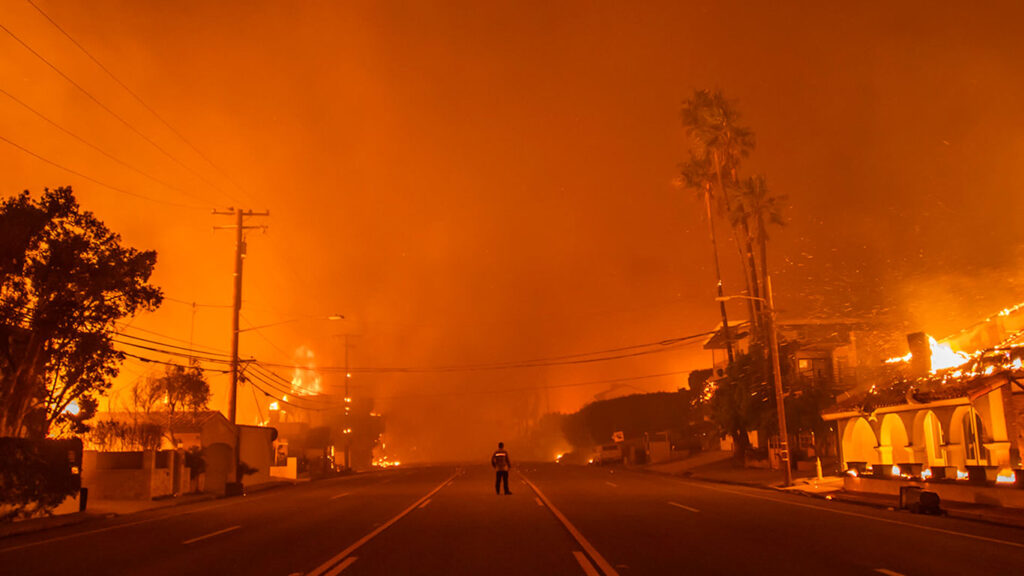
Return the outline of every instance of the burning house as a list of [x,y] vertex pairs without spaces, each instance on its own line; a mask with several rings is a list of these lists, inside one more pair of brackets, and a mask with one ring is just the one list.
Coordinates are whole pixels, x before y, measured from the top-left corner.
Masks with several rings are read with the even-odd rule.
[[1024,309],[1024,304],[1005,310],[941,342],[920,333],[908,335],[910,354],[889,360],[895,373],[888,381],[876,383],[867,391],[844,398],[823,414],[824,420],[837,423],[841,462],[850,475],[863,475],[870,470],[872,476],[930,479],[949,478],[962,480],[1013,482],[1021,473],[1021,455],[1024,450]]

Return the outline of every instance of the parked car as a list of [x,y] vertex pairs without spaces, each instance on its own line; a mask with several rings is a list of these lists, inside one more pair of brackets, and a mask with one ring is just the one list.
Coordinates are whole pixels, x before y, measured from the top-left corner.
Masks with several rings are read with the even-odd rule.
[[588,463],[595,465],[606,465],[623,461],[623,453],[619,444],[607,444],[595,448],[594,453]]

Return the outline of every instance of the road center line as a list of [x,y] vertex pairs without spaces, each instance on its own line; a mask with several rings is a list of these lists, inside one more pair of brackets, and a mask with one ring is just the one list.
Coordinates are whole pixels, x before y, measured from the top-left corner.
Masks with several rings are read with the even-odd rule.
[[[373,530],[335,556],[308,573],[307,576],[324,576],[330,568],[348,557],[356,550],[368,542],[428,500],[436,493],[453,481],[457,473],[451,476],[413,504],[389,520],[378,526]],[[342,565],[346,567],[349,563],[342,562],[336,569],[343,570]],[[331,575],[338,574],[332,571]]]
[[605,483],[610,486],[616,488],[618,487],[618,485],[612,482],[608,481],[605,482]]
[[530,480],[520,473],[520,475],[547,507],[563,525],[586,552],[602,570],[606,576],[620,576],[617,572],[576,528]]
[[882,568],[878,568],[874,571],[883,574],[887,576],[904,576],[903,574],[893,571]]
[[213,537],[229,532],[233,531],[241,527],[237,525],[227,528],[211,533],[188,540],[184,541],[182,544],[186,545],[190,544]]
[[332,500],[340,498],[346,496],[350,494],[349,492],[343,492],[331,497],[330,499]]
[[417,507],[420,509],[422,509],[426,507],[432,501],[429,498]]
[[761,500],[765,500],[787,505],[871,520],[891,524],[916,528],[923,530],[972,539],[1006,545],[1019,548],[1024,548],[1024,543],[1020,543],[961,532],[911,523],[874,516],[824,507],[805,504],[767,497],[745,492],[727,489],[702,483],[686,483],[693,486],[700,486],[709,490],[723,492]]
[[668,504],[686,510],[697,513],[697,512],[701,512],[698,509],[681,504],[678,503],[673,501],[669,501]]
[[348,567],[357,560],[358,557],[350,556],[333,569],[324,576],[336,576],[346,569]]
[[600,576],[600,575],[583,552],[574,550],[573,554],[579,564],[587,576]]
[[537,505],[537,506],[542,507],[544,506],[543,502],[541,501],[539,497],[535,497],[535,501]]

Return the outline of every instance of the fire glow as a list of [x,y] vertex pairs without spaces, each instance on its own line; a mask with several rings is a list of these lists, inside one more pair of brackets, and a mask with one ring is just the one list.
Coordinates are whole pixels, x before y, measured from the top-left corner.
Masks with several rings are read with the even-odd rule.
[[998,474],[996,478],[996,483],[1011,484],[1016,483],[1016,476],[1014,470],[1007,468],[1003,468]]
[[[954,351],[949,343],[939,343],[935,338],[928,336],[930,349],[931,363],[931,372],[934,373],[938,371],[963,365],[971,360],[971,356],[962,352]],[[890,364],[909,362],[912,358],[912,352],[903,356],[891,358],[884,362]]]
[[306,346],[302,346],[296,352],[297,361],[293,373],[291,382],[292,388],[292,393],[299,396],[314,396],[321,393],[321,378],[316,369],[315,362],[315,357],[313,351]]

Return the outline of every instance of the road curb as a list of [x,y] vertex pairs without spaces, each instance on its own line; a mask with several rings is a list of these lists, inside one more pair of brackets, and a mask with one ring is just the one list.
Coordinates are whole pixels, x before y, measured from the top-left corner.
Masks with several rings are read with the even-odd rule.
[[63,515],[31,519],[0,525],[0,540],[10,537],[38,532],[61,527],[81,524],[105,517],[105,515],[92,513],[87,511]]

